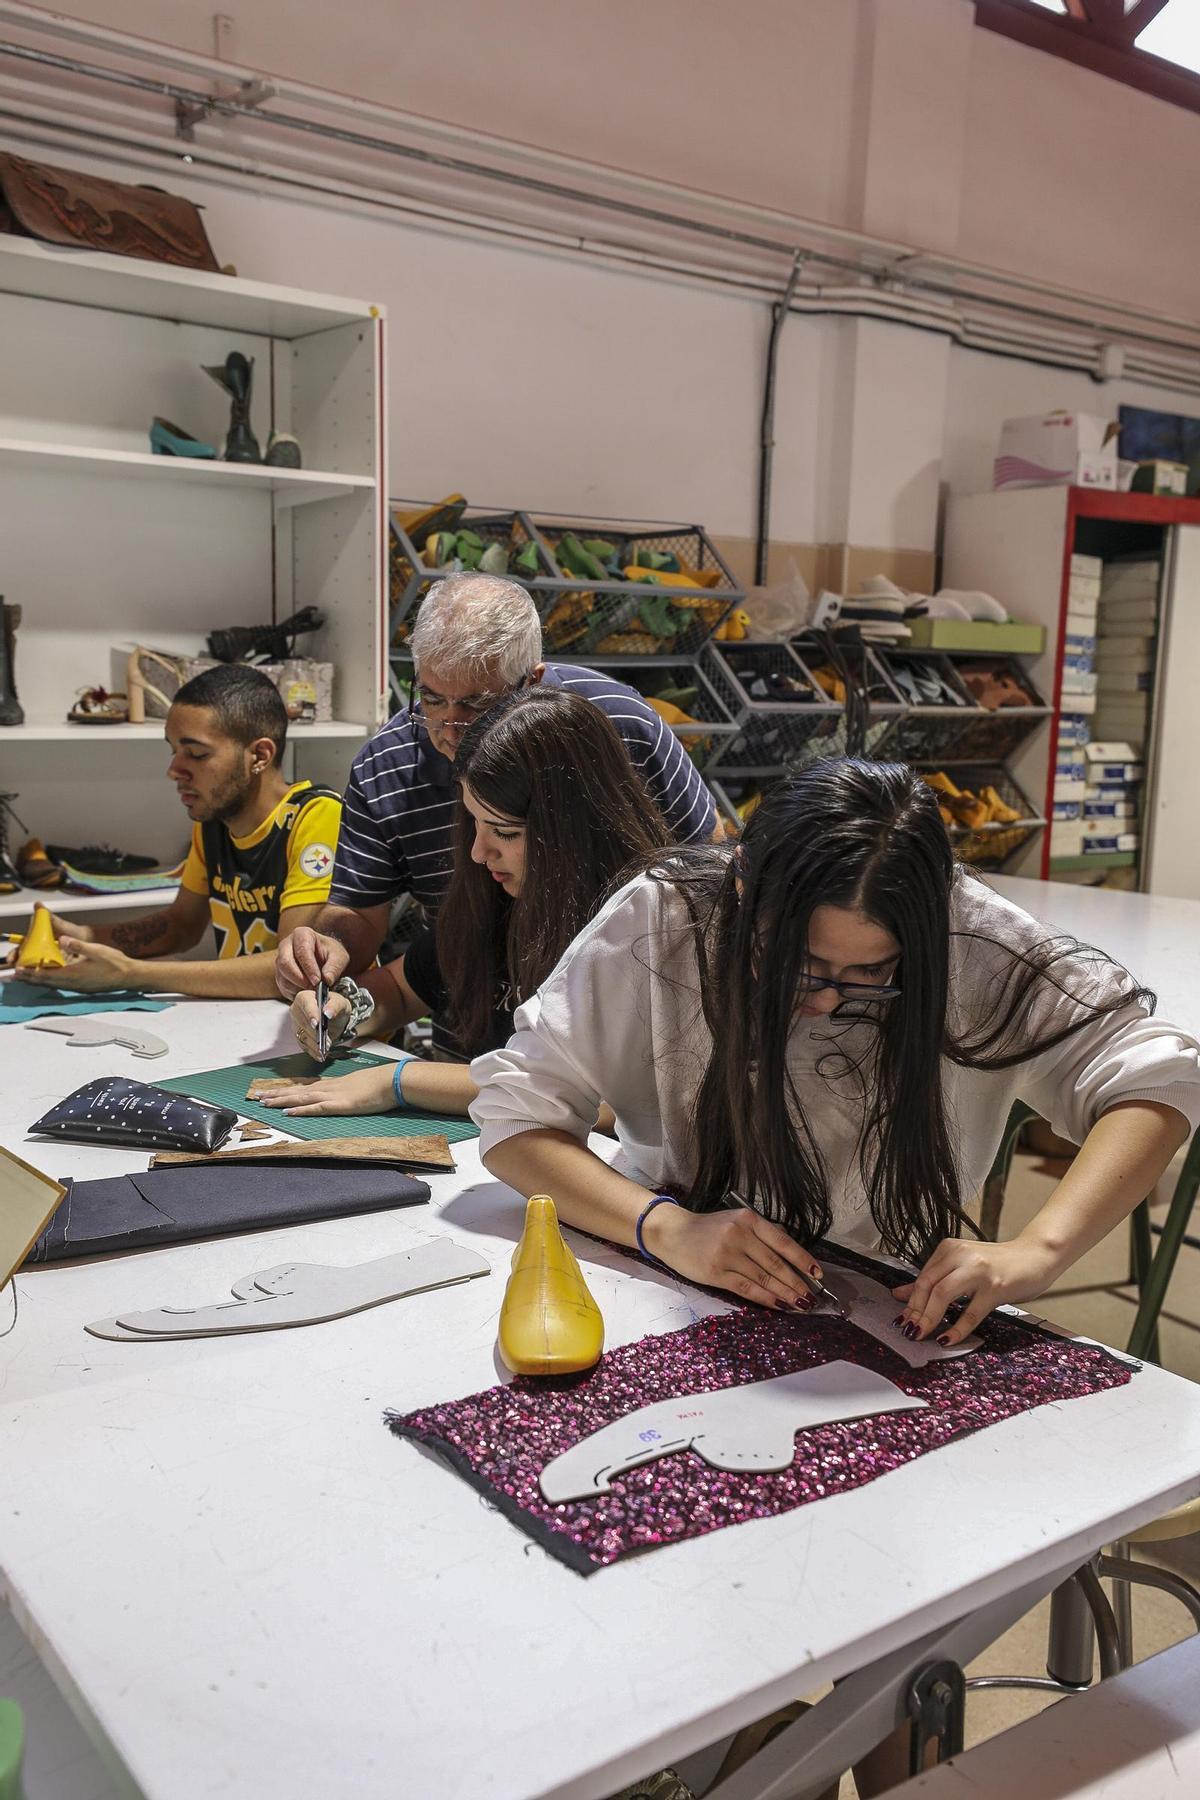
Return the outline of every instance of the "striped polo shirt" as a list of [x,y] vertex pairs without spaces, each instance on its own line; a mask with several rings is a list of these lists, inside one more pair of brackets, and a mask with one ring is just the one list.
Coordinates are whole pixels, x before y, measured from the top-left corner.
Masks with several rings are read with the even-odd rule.
[[[435,907],[445,890],[451,870],[455,800],[452,763],[432,748],[405,707],[391,718],[356,756],[345,796],[330,902],[353,908],[368,908],[410,893],[424,905]],[[632,687],[588,669],[570,665],[546,664],[542,680],[545,685],[561,687],[589,700],[607,714],[624,742],[630,758],[678,842],[708,839],[715,828],[715,806],[709,791],[669,727]]]

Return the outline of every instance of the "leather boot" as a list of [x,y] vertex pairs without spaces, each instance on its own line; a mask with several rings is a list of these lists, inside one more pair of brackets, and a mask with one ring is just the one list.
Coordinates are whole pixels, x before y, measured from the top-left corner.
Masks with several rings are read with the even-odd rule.
[[247,359],[242,353],[234,351],[228,355],[224,364],[217,366],[204,365],[205,370],[231,398],[231,420],[224,448],[224,461],[261,464],[262,458],[259,444],[250,427],[250,408],[254,359]]
[[15,726],[24,722],[24,712],[18,701],[15,679],[15,645],[16,631],[21,619],[21,608],[14,604],[8,604],[0,600],[0,719],[0,726]]
[[11,794],[0,793],[0,894],[15,893],[21,886],[19,875],[9,852],[9,838],[10,820],[24,832],[26,828],[12,809],[11,802],[16,796]]

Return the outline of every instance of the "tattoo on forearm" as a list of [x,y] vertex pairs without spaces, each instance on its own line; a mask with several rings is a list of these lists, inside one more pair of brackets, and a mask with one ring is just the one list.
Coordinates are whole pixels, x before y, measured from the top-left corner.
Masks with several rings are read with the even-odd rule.
[[152,915],[143,919],[120,924],[112,929],[110,940],[115,947],[134,957],[164,953],[170,945],[161,942],[165,935],[165,921]]

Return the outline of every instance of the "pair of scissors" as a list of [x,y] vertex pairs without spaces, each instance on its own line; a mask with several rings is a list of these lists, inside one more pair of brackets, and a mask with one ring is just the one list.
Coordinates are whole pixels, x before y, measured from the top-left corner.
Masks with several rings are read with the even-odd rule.
[[[823,1301],[832,1307],[838,1316],[846,1317],[846,1308],[835,1292],[802,1269],[795,1270],[814,1299]],[[735,1190],[729,1189],[726,1195],[727,1200],[737,1206],[753,1212],[758,1212],[745,1197]]]

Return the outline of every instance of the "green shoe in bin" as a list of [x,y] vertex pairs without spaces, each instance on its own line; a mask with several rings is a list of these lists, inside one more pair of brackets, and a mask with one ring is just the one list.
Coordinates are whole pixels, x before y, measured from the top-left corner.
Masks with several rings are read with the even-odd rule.
[[679,631],[678,616],[666,592],[650,594],[638,606],[638,616],[648,632],[658,639],[673,638]]

